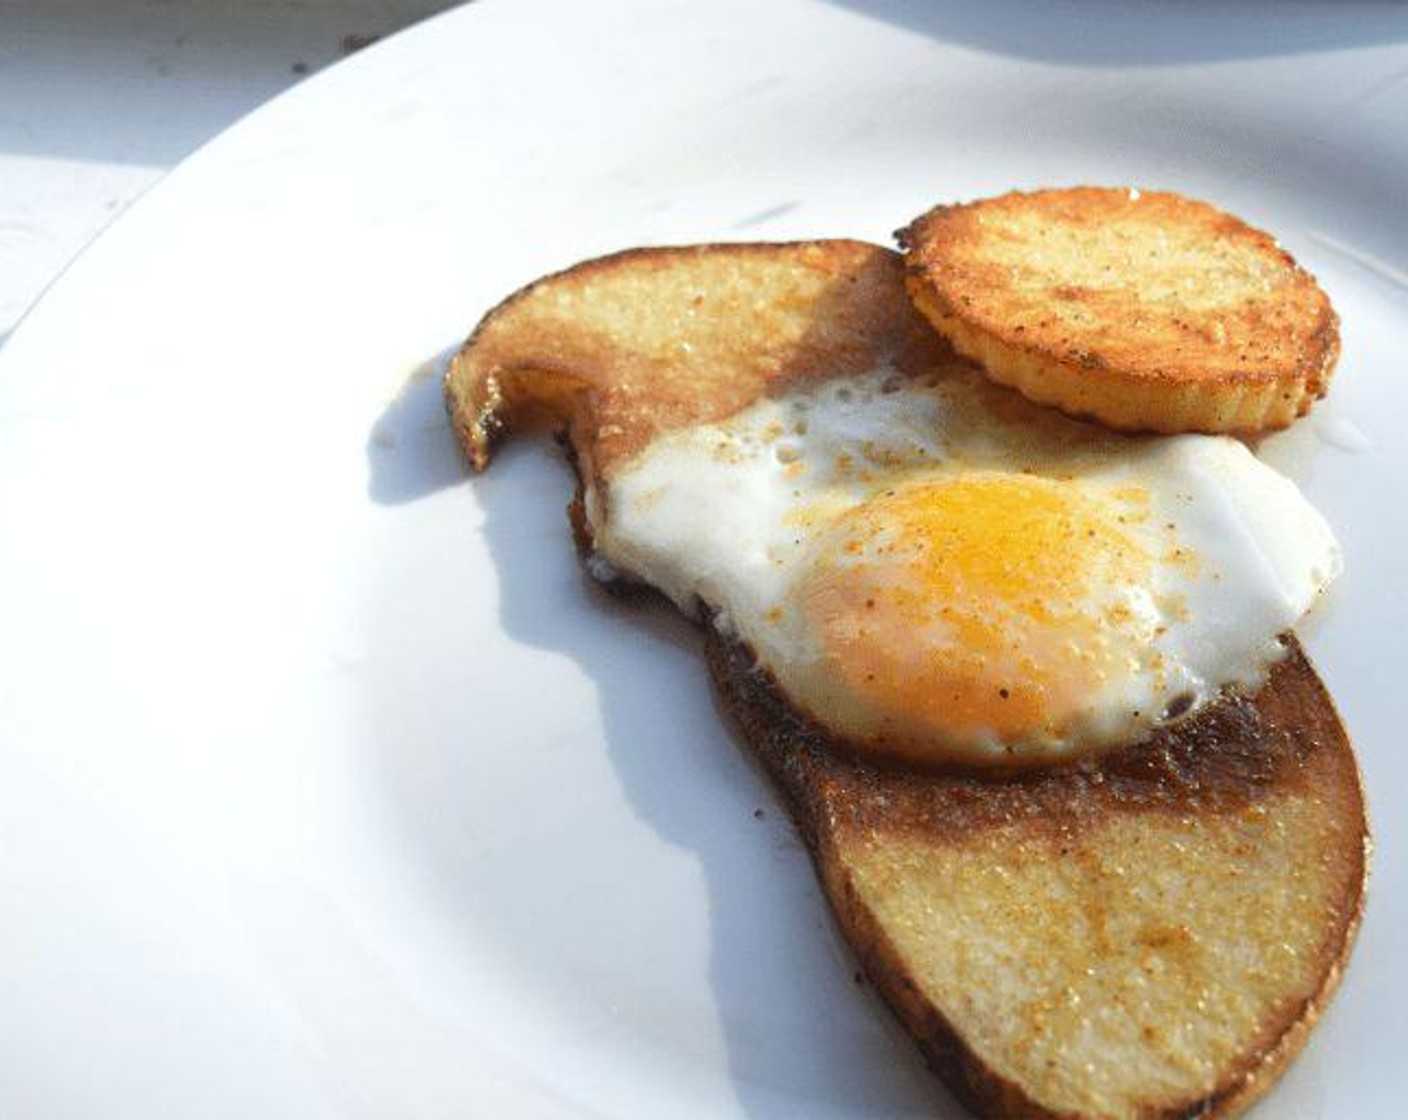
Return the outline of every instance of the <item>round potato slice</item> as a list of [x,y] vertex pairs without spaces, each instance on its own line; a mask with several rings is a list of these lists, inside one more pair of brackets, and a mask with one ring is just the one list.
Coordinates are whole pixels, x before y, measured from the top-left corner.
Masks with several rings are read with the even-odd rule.
[[897,234],[907,253],[907,285],[914,302],[960,352],[980,363],[993,380],[1017,389],[1030,399],[1127,431],[1253,433],[1287,426],[1326,391],[1339,353],[1338,318],[1321,287],[1271,236],[1203,202],[1168,193],[1124,188],[1079,187],[1010,194],[973,203],[935,208]]

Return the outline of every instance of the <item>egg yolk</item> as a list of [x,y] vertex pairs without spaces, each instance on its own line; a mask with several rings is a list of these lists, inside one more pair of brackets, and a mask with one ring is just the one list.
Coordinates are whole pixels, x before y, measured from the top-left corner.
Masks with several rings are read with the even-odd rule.
[[833,679],[876,745],[911,758],[958,743],[1019,748],[1022,743],[1051,743],[1088,730],[1081,724],[1107,685],[1148,669],[1147,657],[1158,619],[1142,607],[1153,563],[1127,530],[1138,515],[1136,496],[1093,498],[1065,481],[989,472],[909,485],[877,495],[843,516],[822,541],[816,561],[802,578],[799,597]]

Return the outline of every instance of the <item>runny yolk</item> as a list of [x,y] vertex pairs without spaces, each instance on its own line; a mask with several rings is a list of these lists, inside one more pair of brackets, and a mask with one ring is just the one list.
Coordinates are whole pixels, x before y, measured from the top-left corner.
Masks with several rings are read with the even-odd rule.
[[989,471],[889,490],[847,513],[823,540],[818,560],[802,580],[801,599],[837,682],[880,742],[913,741],[1015,743],[1063,739],[1074,730],[1104,686],[1139,671],[1155,625],[1130,590],[1148,587],[1152,561],[1126,533],[1121,520],[1131,515],[1130,498],[1098,500],[1061,481]]

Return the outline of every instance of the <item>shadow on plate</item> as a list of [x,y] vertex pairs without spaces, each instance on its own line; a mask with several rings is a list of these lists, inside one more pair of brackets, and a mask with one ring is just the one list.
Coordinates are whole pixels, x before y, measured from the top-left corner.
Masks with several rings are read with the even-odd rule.
[[876,19],[947,42],[992,53],[1063,65],[1121,67],[1251,59],[1408,41],[1408,4],[1388,3],[1335,5],[1301,0],[1191,0],[1133,3],[1122,0],[1095,0],[1036,3],[1012,0],[975,4],[957,0],[827,0]]
[[[699,634],[668,605],[650,596],[622,602],[579,570],[563,511],[573,483],[559,455],[543,439],[507,446],[484,477],[467,480],[447,424],[430,422],[440,407],[438,376],[414,378],[369,438],[372,492],[381,503],[406,503],[452,483],[473,487],[498,593],[495,625],[515,644],[566,656],[588,677],[599,711],[585,742],[546,743],[527,726],[518,744],[476,742],[473,705],[452,693],[456,667],[420,663],[412,642],[381,633],[373,641],[408,662],[410,704],[428,710],[373,719],[388,806],[412,862],[465,937],[467,951],[487,951],[566,1020],[596,1001],[620,1006],[579,1044],[601,1050],[604,1063],[656,1052],[691,1079],[721,1060],[729,1073],[720,1090],[749,1119],[964,1116],[885,1009],[855,977],[855,965],[834,931],[808,857],[709,687]],[[477,802],[475,751],[516,749],[529,743],[542,757],[519,772],[520,785]],[[609,811],[625,799],[626,820],[585,819],[600,759],[583,758],[600,738],[606,752]],[[515,833],[492,852],[491,801],[525,797],[523,812],[500,817]],[[388,590],[426,570],[416,546],[398,554],[406,569],[387,573]],[[407,743],[437,736],[407,727],[407,719],[439,727],[439,740],[408,761]],[[691,974],[702,950],[707,955],[707,999],[693,1002]],[[526,904],[523,879],[540,881]],[[631,837],[648,848],[638,864]],[[646,883],[631,878],[637,865],[646,868]],[[455,655],[472,664],[472,648]]]

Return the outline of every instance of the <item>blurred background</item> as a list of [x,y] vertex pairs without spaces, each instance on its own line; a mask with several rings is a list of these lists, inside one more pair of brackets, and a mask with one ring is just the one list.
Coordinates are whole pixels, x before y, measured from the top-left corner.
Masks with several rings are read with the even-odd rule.
[[67,263],[132,201],[184,157],[266,99],[368,44],[457,4],[461,0],[0,0],[0,346],[20,317]]

